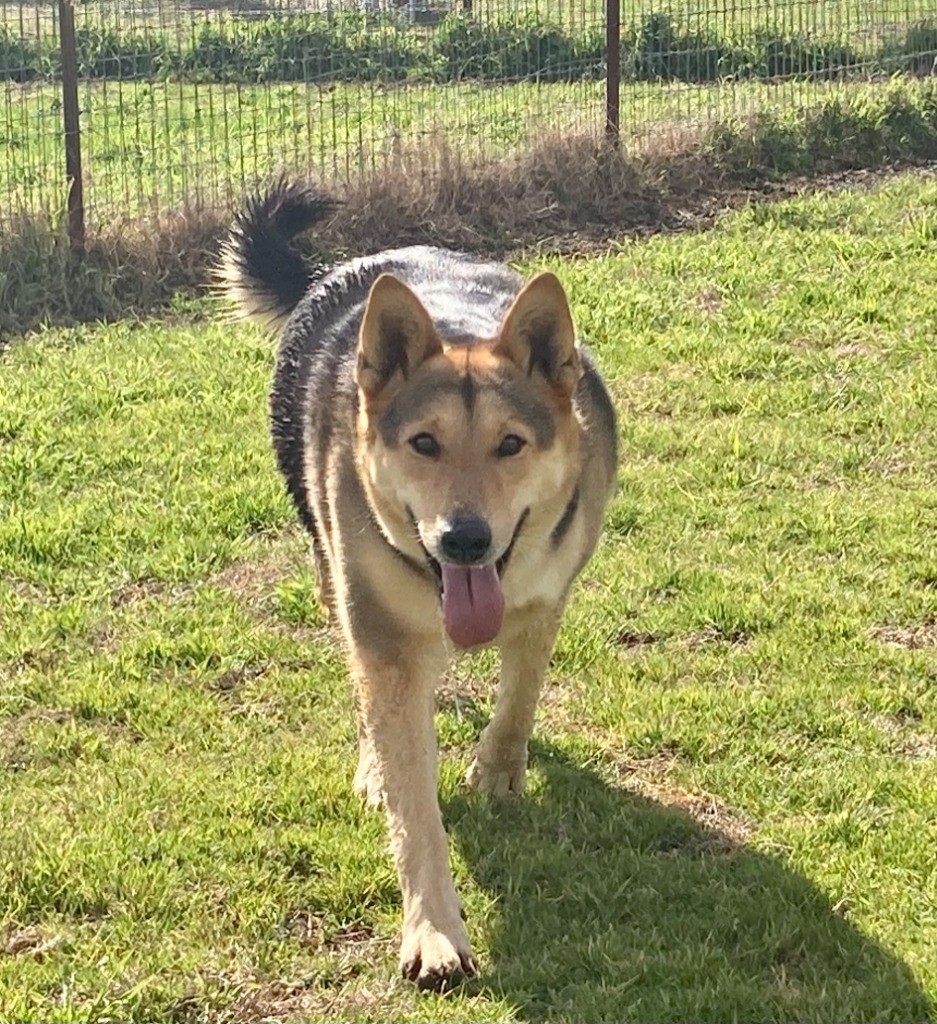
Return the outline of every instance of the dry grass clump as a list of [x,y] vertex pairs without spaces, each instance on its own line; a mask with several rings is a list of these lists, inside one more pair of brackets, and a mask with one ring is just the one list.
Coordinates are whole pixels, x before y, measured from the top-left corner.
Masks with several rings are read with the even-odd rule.
[[72,254],[63,227],[47,215],[19,215],[0,234],[0,341],[44,324],[116,320],[168,309],[177,295],[199,290],[224,231],[228,217],[218,211],[190,209],[143,223],[130,221],[105,225],[89,234],[84,254]]
[[[340,203],[337,212],[317,234],[317,247],[332,255],[356,254],[415,243],[428,243],[501,256],[527,248],[578,249],[606,240],[615,233],[657,231],[677,224],[673,211],[701,189],[701,181],[682,172],[680,155],[672,151],[631,158],[591,136],[566,137],[546,136],[526,151],[489,162],[470,161],[442,137],[418,145],[398,147],[383,165],[345,183],[323,183]],[[50,321],[57,323],[115,319],[167,311],[182,296],[200,294],[208,286],[219,243],[229,222],[230,212],[190,207],[162,218],[104,223],[89,228],[86,250],[79,258],[71,253],[62,227],[47,216],[19,216],[0,235],[0,340]]]
[[[806,187],[843,187],[843,176],[885,172],[887,166],[937,158],[937,85],[926,83],[915,88],[901,85],[861,93],[848,102],[835,97],[813,109],[730,120],[705,127],[667,125],[638,151],[627,154],[594,135],[545,135],[523,151],[490,161],[471,160],[442,135],[396,147],[377,166],[343,182],[319,181],[341,205],[315,238],[315,247],[328,256],[363,253],[412,243],[430,243],[501,256],[522,250],[583,251],[618,234],[692,228],[768,186],[774,196]],[[187,296],[204,294],[230,213],[191,207],[163,218],[95,225],[82,259],[71,255],[60,226],[42,217],[20,217],[0,236],[0,339],[45,323],[105,320],[164,311]]]

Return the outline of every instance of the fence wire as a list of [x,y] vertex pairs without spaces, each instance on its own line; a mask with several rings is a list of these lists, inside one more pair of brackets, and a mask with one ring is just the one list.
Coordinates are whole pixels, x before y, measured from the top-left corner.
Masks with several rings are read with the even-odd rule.
[[[172,210],[193,202],[220,207],[281,165],[339,180],[382,167],[403,148],[445,149],[469,160],[486,160],[523,148],[550,132],[596,134],[606,127],[606,0],[84,0],[75,7],[79,113],[86,212],[90,224]],[[930,75],[937,59],[937,17],[931,0],[621,0],[621,128],[623,144],[637,145],[659,134],[758,109],[804,106],[831,92],[898,75]],[[22,211],[60,213],[65,197],[59,8],[56,0],[0,0],[0,225]]]

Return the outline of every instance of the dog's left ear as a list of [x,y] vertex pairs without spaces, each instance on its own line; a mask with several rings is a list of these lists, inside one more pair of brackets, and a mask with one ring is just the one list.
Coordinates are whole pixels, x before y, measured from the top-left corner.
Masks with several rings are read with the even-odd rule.
[[431,318],[418,297],[406,284],[389,273],[378,276],[370,291],[359,334],[355,379],[358,386],[366,395],[376,395],[399,373],[405,378],[427,359],[443,350]]
[[533,278],[518,295],[503,320],[494,351],[510,360],[528,373],[539,372],[565,397],[571,397],[582,374],[581,361],[576,343],[574,323],[565,292],[558,278],[552,272],[544,272]]

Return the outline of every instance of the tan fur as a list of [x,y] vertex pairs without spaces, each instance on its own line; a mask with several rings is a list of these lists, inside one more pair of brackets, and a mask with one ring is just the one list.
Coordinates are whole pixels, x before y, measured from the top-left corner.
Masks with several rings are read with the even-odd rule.
[[[356,374],[360,397],[355,460],[356,473],[383,533],[396,549],[422,565],[451,509],[466,506],[482,513],[491,526],[494,552],[504,552],[525,509],[530,509],[503,585],[507,613],[497,642],[502,654],[501,684],[493,718],[482,734],[466,780],[473,789],[499,797],[523,792],[534,712],[571,581],[595,547],[610,483],[606,466],[584,456],[581,412],[571,401],[581,370],[572,321],[561,286],[553,274],[538,277],[517,297],[498,336],[469,345],[444,346],[417,297],[404,284],[385,274],[373,286],[361,329]],[[375,535],[361,528],[367,510],[356,507],[352,484],[337,471],[328,478],[328,505],[339,511],[325,550],[332,577],[328,588],[349,647],[359,715],[359,759],[354,788],[370,804],[384,804],[405,905],[400,965],[423,986],[439,988],[475,967],[448,866],[447,846],[436,796],[437,765],[433,727],[433,693],[451,650],[441,626],[437,595]],[[380,419],[392,403],[404,411],[427,379],[453,382],[405,423],[407,436],[429,431],[442,442],[443,454],[437,459],[422,458],[405,443],[389,445],[381,437]],[[554,438],[548,448],[539,449],[523,416],[517,415],[492,382],[506,376],[549,411]],[[527,371],[529,336],[552,319],[557,320],[558,370],[552,378]],[[558,550],[551,549],[551,535],[578,482],[583,507]],[[502,437],[512,432],[529,442],[518,456],[500,459],[494,454]],[[406,369],[392,367],[382,349],[388,331],[406,356]],[[471,416],[456,388],[467,373],[479,384]]]
[[[402,971],[422,987],[441,989],[476,968],[449,867],[447,843],[437,799],[437,753],[433,726],[434,690],[455,647],[445,626],[443,580],[452,582],[451,600],[477,586],[500,589],[505,611],[485,633],[502,652],[501,678],[494,715],[482,733],[466,779],[470,788],[499,798],[522,793],[537,701],[572,582],[598,542],[604,509],[614,483],[616,454],[614,412],[596,371],[578,345],[568,300],[556,275],[543,273],[524,285],[510,268],[418,246],[349,262],[331,272],[321,288],[312,285],[285,327],[272,399],[274,443],[288,486],[313,540],[320,593],[346,642],[357,704],[359,756],[353,787],[370,804],[384,806],[403,898]],[[290,215],[305,225],[324,204],[312,200],[287,217],[302,196],[282,185],[244,217],[223,256],[219,277],[243,312],[279,325],[290,307],[263,255],[290,226]],[[482,523],[492,538],[483,555],[466,558],[445,548],[459,517]],[[419,435],[429,435],[437,450],[420,452]]]

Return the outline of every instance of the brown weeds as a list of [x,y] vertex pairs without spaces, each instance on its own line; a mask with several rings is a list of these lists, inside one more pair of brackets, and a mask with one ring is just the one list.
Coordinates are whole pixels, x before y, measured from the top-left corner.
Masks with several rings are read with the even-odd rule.
[[[613,237],[698,227],[756,195],[778,198],[810,188],[841,188],[849,185],[849,174],[757,186],[732,177],[700,128],[688,126],[654,135],[631,153],[610,148],[602,137],[548,134],[519,153],[484,161],[468,157],[443,136],[433,136],[417,144],[396,146],[381,164],[344,181],[319,182],[341,203],[333,217],[316,232],[315,248],[336,258],[410,244],[433,244],[501,257],[537,252],[579,253],[607,246]],[[89,224],[86,252],[80,257],[71,254],[61,225],[41,215],[23,215],[0,230],[0,341],[48,322],[62,324],[164,313],[181,297],[206,296],[231,212],[191,206],[163,217]],[[869,181],[870,171],[855,171],[859,182]]]

